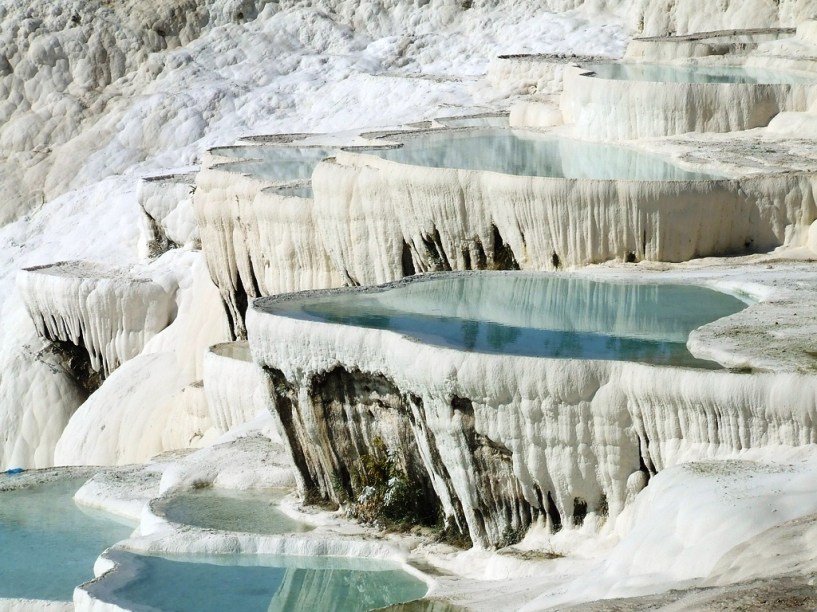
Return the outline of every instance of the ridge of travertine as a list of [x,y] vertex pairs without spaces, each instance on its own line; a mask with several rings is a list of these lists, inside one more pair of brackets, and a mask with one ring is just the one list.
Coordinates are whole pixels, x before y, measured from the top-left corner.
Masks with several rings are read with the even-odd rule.
[[62,262],[57,264],[27,268],[17,275],[17,286],[40,336],[53,342],[69,343],[87,352],[91,368],[105,377],[122,364],[140,353],[148,340],[171,324],[176,314],[175,286],[165,286],[128,269],[119,269],[91,262]]
[[[268,393],[296,466],[300,492],[340,502],[348,495],[349,475],[361,470],[365,456],[377,456],[376,439],[383,440],[389,454],[398,457],[413,485],[425,491],[430,505],[439,505],[449,524],[459,526],[480,546],[500,546],[511,533],[522,533],[539,520],[554,531],[617,517],[653,475],[677,463],[730,456],[741,450],[780,446],[799,446],[817,443],[817,378],[792,372],[790,363],[803,357],[796,353],[776,371],[761,373],[699,370],[621,362],[520,357],[473,353],[427,345],[393,332],[292,319],[265,310],[264,304],[295,297],[258,300],[247,316],[252,355],[268,374]],[[722,328],[761,327],[751,313],[765,307],[756,305],[719,323]],[[787,317],[785,299],[764,306],[783,318]],[[805,316],[800,330],[807,332],[815,317]],[[812,304],[816,295],[813,289],[801,298]]]

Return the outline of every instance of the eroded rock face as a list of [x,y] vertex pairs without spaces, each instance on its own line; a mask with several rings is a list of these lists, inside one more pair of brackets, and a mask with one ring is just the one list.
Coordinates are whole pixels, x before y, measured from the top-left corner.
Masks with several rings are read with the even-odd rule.
[[[279,370],[268,369],[269,387],[294,462],[299,472],[299,484],[307,499],[332,501],[336,503],[365,500],[366,488],[389,483],[374,482],[380,477],[403,479],[402,485],[410,492],[410,508],[401,508],[430,525],[435,523],[441,510],[441,497],[450,501],[455,493],[449,488],[450,478],[440,458],[435,438],[425,425],[424,406],[419,397],[401,392],[387,377],[338,368],[312,378],[309,390],[297,390]],[[466,527],[459,505],[448,519],[463,532]],[[391,473],[376,474],[379,465],[391,465]]]
[[[278,370],[268,369],[269,389],[297,471],[300,488],[308,500],[341,503],[357,500],[367,485],[361,478],[372,458],[383,459],[384,454],[395,459],[410,488],[419,491],[423,507],[418,509],[418,516],[432,517],[442,511],[447,528],[456,528],[482,546],[510,544],[518,540],[539,517],[555,531],[561,530],[564,520],[579,526],[587,514],[588,504],[581,496],[573,499],[569,515],[565,517],[554,501],[557,493],[535,484],[527,492],[514,470],[514,451],[485,433],[483,427],[478,428],[471,399],[456,396],[442,409],[435,402],[430,419],[422,398],[412,393],[401,391],[393,381],[382,375],[338,367],[312,377],[306,389],[295,386]],[[603,495],[592,503],[591,512],[607,512],[607,497]],[[465,487],[455,487],[451,474],[467,483]],[[635,444],[646,452],[648,440],[636,439]],[[642,459],[643,483],[650,477]],[[464,512],[461,497],[463,489],[468,492]],[[638,469],[639,459],[633,455],[634,467]]]

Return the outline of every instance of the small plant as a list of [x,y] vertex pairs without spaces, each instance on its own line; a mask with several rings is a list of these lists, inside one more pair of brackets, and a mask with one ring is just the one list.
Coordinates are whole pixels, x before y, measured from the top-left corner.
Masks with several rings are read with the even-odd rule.
[[497,543],[497,548],[504,548],[516,544],[522,540],[525,534],[525,530],[522,526],[514,528],[510,525],[506,526]]
[[[376,436],[371,442],[371,452],[361,456],[359,469],[352,475],[352,504],[350,510],[351,514],[363,522],[384,527],[406,529],[416,525],[432,525],[436,523],[435,505],[430,503],[425,499],[422,487],[414,486],[404,468],[397,453],[387,448],[382,439]],[[345,490],[339,478],[337,483]]]
[[333,471],[330,481],[334,492],[339,503],[344,504],[348,503],[349,500],[346,489],[340,474],[338,471]]

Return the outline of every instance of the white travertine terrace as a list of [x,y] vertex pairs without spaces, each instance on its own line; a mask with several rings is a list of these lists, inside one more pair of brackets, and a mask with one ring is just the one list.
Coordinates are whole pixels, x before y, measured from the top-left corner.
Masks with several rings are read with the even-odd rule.
[[[741,535],[774,520],[763,502],[754,511],[725,497],[703,522],[662,520],[697,513],[702,495],[720,495],[721,476],[695,480],[687,472],[710,470],[786,507],[790,513],[815,511],[814,461],[797,463],[799,491],[786,490],[784,477],[757,484],[764,465],[807,457],[817,442],[817,398],[813,267],[792,282],[784,269],[765,285],[748,287],[744,278],[789,256],[813,261],[817,248],[815,169],[780,159],[813,155],[805,139],[817,137],[817,86],[649,83],[585,77],[572,61],[530,56],[498,60],[489,67],[490,92],[473,81],[486,63],[495,43],[519,45],[519,50],[618,55],[632,32],[670,37],[632,41],[626,60],[817,72],[817,20],[817,0],[482,0],[476,3],[325,0],[193,0],[188,10],[162,0],[91,3],[7,0],[0,9],[0,179],[8,193],[0,218],[7,223],[0,246],[20,293],[1,305],[8,334],[0,351],[0,468],[146,462],[160,453],[209,445],[227,430],[251,431],[260,409],[284,431],[302,491],[332,498],[337,466],[352,465],[380,434],[391,447],[411,442],[448,519],[468,531],[478,547],[502,546],[532,524],[548,539],[523,543],[534,556],[552,548],[551,527],[585,550],[565,549],[564,564],[535,568],[524,598],[558,572],[566,565],[580,566],[586,551],[604,560],[612,541],[640,528],[641,546],[614,552],[608,573],[586,573],[600,584],[595,596],[610,598],[619,584],[644,590],[690,585],[702,557],[722,555],[760,573],[753,551],[784,550],[774,533],[744,549]],[[721,288],[760,295],[760,304],[692,332],[687,343],[692,353],[734,369],[714,372],[624,363],[482,355],[424,345],[388,332],[284,319],[247,306],[257,297],[301,290],[383,282],[426,271],[512,267],[543,271],[622,259],[642,264],[599,266],[628,280],[677,260],[777,249],[781,252],[755,257]],[[143,181],[135,197],[133,177],[161,166],[197,163],[201,149],[257,129],[346,131],[363,124],[460,127],[502,123],[509,96],[519,96],[508,123],[595,139],[657,137],[628,147],[670,154],[685,165],[717,171],[726,178],[691,182],[544,178],[407,165],[347,151],[318,165],[313,194],[236,169],[238,158],[206,153],[201,173],[154,176]],[[211,484],[240,488],[292,482],[275,435],[257,434],[248,452],[210,446],[187,463],[176,454],[160,459],[161,491]],[[384,541],[355,535],[336,541],[172,532],[131,500],[148,552],[251,552],[388,556]],[[81,346],[106,380],[89,398],[76,384],[55,345]],[[159,274],[133,272],[137,196],[143,223],[139,255],[169,258]],[[476,550],[488,560],[466,571],[498,579],[508,555]],[[109,256],[120,268],[78,262],[31,268],[40,262]],[[484,116],[431,121],[441,110],[490,111]],[[550,10],[576,13],[556,16],[545,37],[532,23]],[[728,134],[718,147],[704,132],[742,130],[768,124],[748,135]],[[78,588],[77,609],[107,607]],[[477,318],[494,307],[488,294],[468,313]],[[479,557],[460,552],[446,560],[459,569]],[[732,265],[723,260],[695,262],[684,272],[717,267]],[[54,196],[113,175],[119,177],[56,200]],[[721,536],[718,523],[745,523],[733,537]],[[444,576],[455,591],[474,589],[459,576]],[[494,600],[519,587],[492,581]],[[677,582],[655,579],[645,557]],[[691,536],[689,524],[706,545],[669,542]],[[694,501],[685,500],[683,487],[698,482]],[[245,344],[225,341],[249,334],[254,363]],[[682,36],[711,28],[757,28]],[[728,471],[759,458],[744,476]],[[283,145],[287,136],[245,142]],[[518,592],[499,605],[521,608]],[[569,163],[603,163],[573,155]]]
[[817,71],[817,20],[811,18],[804,21],[797,22],[796,35],[760,45],[757,50],[748,57],[746,61],[747,65],[761,68],[799,70],[813,72]]
[[[634,139],[694,132],[730,132],[766,126],[777,115],[783,113],[800,113],[811,110],[817,100],[817,83],[809,83],[808,77],[816,72],[817,39],[815,21],[800,22],[796,28],[739,30],[635,39],[628,46],[624,62],[661,63],[664,67],[693,68],[742,67],[779,75],[781,83],[751,83],[683,83],[635,80],[616,80],[587,75],[589,70],[575,66],[584,63],[578,60],[563,72],[563,91],[561,103],[565,123],[572,124],[578,136],[605,139]],[[782,72],[791,72],[801,77],[799,82],[790,82]]]
[[175,286],[164,286],[146,277],[134,276],[127,270],[119,270],[88,262],[63,262],[51,265],[29,268],[20,272],[17,277],[17,286],[40,336],[53,341],[69,342],[87,350],[92,368],[106,376],[126,361],[138,355],[148,340],[166,328],[176,316]]
[[625,61],[671,62],[675,60],[728,55],[745,55],[754,50],[763,43],[793,36],[797,32],[794,27],[788,28],[774,28],[736,29],[720,31],[701,32],[677,36],[662,36],[635,38],[629,43],[624,57]]
[[164,255],[160,262],[182,271],[178,276],[156,273],[177,286],[178,311],[172,323],[145,343],[138,355],[120,365],[74,413],[56,444],[53,461],[57,465],[119,465],[146,461],[164,451],[202,446],[210,443],[221,433],[211,420],[202,383],[203,371],[202,359],[207,348],[230,338],[226,318],[216,289],[209,280],[202,255],[177,249]]
[[219,288],[237,336],[244,336],[243,318],[248,299],[279,293],[341,285],[341,280],[323,249],[315,225],[312,199],[290,195],[264,180],[206,167],[198,175],[194,202],[203,248],[213,280]]
[[771,84],[736,83],[681,83],[607,79],[594,76],[591,70],[573,67],[565,71],[561,106],[566,124],[572,125],[577,136],[598,139],[635,139],[695,132],[728,132],[766,126],[773,117],[781,112],[805,112],[817,98],[817,85],[791,83]]
[[[679,3],[669,0],[660,0],[621,6],[630,16],[630,24],[635,32],[641,32],[645,35],[679,35],[716,30],[768,28],[773,27],[793,27],[814,15],[817,8],[813,1],[783,0],[776,2],[766,2],[762,0],[726,0],[715,4],[701,0],[696,0]],[[615,10],[613,3],[607,3],[608,7]]]
[[539,55],[525,55],[511,56],[500,56],[492,60],[488,67],[485,77],[488,84],[497,91],[508,94],[528,94],[535,93],[540,95],[557,94],[561,93],[563,85],[563,77],[565,70],[575,63],[581,61],[594,62],[604,58],[592,58]]
[[357,285],[388,282],[405,276],[404,252],[409,248],[415,271],[476,269],[478,261],[496,262],[500,239],[512,252],[517,265],[524,270],[548,270],[561,265],[573,266],[624,258],[631,252],[636,260],[683,261],[696,257],[744,251],[748,246],[765,251],[787,243],[802,232],[792,232],[793,227],[808,227],[817,217],[810,174],[782,174],[730,180],[664,181],[601,180],[514,176],[485,171],[471,171],[400,164],[368,155],[344,152],[318,165],[313,176],[317,227],[336,268]]
[[[506,529],[526,528],[537,515],[551,526],[570,527],[579,500],[587,503],[588,516],[617,516],[655,473],[684,461],[725,456],[750,448],[817,444],[817,383],[813,376],[794,373],[783,363],[783,370],[754,374],[653,366],[624,362],[531,358],[471,353],[423,344],[392,332],[291,319],[266,311],[262,299],[248,313],[248,330],[253,357],[269,371],[268,388],[300,471],[298,478],[301,489],[316,488],[331,499],[336,449],[351,444],[366,446],[373,430],[393,449],[409,444],[401,426],[412,433],[429,478],[448,518],[466,523],[474,542],[486,547],[497,543]],[[739,329],[752,319],[754,306],[724,321],[723,327]],[[372,401],[380,406],[376,423],[366,416]],[[347,416],[339,419],[329,403],[338,402]],[[333,387],[334,376],[347,383]]]

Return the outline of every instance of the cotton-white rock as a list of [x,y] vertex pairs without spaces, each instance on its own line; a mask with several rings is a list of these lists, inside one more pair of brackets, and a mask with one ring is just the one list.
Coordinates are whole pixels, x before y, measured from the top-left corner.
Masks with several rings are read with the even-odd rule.
[[148,340],[168,326],[176,316],[175,286],[164,286],[152,281],[149,277],[130,274],[128,270],[120,270],[89,262],[64,262],[57,264],[26,269],[18,274],[17,285],[39,334],[45,339],[70,343],[87,351],[93,369],[107,376],[120,365],[140,352]]

